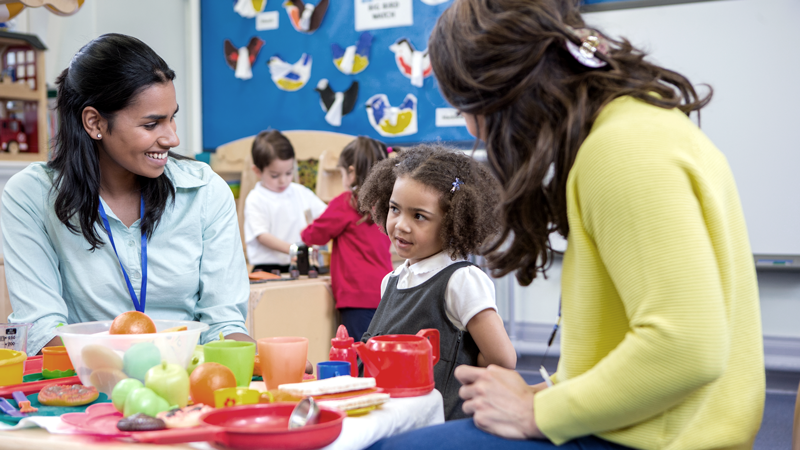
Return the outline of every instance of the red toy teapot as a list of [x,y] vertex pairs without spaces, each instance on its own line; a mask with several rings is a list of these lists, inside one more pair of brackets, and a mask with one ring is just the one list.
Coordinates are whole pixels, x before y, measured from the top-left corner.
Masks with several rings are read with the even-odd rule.
[[358,342],[353,345],[365,365],[365,377],[375,377],[377,387],[382,388],[393,397],[409,397],[423,395],[433,390],[435,386],[433,366],[440,360],[439,337],[439,331],[435,329],[422,329],[415,335],[390,335],[376,336],[369,339],[366,344]]

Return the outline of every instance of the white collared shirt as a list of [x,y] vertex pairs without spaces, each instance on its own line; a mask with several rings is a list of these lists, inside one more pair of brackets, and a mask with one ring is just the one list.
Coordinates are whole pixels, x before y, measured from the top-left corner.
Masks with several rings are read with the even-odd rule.
[[310,210],[313,219],[317,219],[328,206],[308,188],[298,183],[291,183],[287,189],[280,193],[271,191],[258,182],[246,198],[244,212],[244,235],[248,259],[251,265],[266,264],[290,265],[290,255],[266,247],[257,240],[258,236],[264,233],[268,233],[288,243],[302,243],[300,232],[309,224],[306,220],[305,211]]
[[[489,276],[476,266],[473,265],[456,270],[452,275],[447,286],[445,296],[445,308],[448,319],[460,330],[466,330],[466,326],[473,317],[485,309],[492,309],[496,311],[495,290],[494,285]],[[415,287],[430,279],[443,269],[451,265],[465,260],[452,260],[449,255],[444,252],[440,252],[410,266],[408,260],[384,277],[381,286],[381,298],[384,293],[390,276],[398,276],[397,289],[406,289]]]

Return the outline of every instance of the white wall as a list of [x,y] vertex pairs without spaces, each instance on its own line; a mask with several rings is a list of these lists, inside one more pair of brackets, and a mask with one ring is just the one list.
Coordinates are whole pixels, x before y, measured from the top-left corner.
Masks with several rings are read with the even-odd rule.
[[[43,8],[27,8],[17,19],[17,31],[37,34],[48,48],[45,58],[46,77],[49,86],[54,86],[55,79],[68,65],[74,54],[89,41],[103,34],[112,32],[130,35],[142,40],[161,56],[176,73],[175,85],[177,100],[181,108],[177,121],[177,132],[182,144],[174,150],[184,154],[193,154],[202,151],[201,142],[197,138],[199,130],[193,129],[192,118],[199,109],[199,86],[194,86],[197,82],[195,67],[199,68],[199,62],[189,39],[196,30],[191,15],[192,8],[197,8],[198,0],[194,0],[194,5],[188,0],[138,0],[134,2],[123,0],[96,0],[85,2],[81,10],[72,16],[62,17],[50,13]],[[192,96],[193,89],[197,89],[198,95]],[[199,48],[199,34],[195,44]]]

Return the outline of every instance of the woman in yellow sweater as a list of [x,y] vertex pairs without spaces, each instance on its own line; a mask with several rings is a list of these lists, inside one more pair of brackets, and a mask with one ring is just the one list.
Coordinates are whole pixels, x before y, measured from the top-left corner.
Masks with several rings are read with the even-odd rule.
[[528,285],[550,262],[549,234],[555,231],[569,238],[562,269],[561,357],[552,385],[527,386],[516,372],[496,367],[484,369],[464,366],[456,370],[469,419],[417,431],[378,443],[377,448],[543,448],[730,449],[751,448],[761,421],[764,398],[764,368],[756,276],[741,207],[732,175],[724,157],[687,116],[706,105],[685,77],[650,63],[626,41],[611,41],[585,25],[573,0],[457,0],[440,18],[428,43],[434,71],[446,99],[465,114],[471,133],[485,142],[490,165],[506,191],[501,213],[505,223],[503,233],[489,249],[489,261],[497,276],[515,271],[520,284]]

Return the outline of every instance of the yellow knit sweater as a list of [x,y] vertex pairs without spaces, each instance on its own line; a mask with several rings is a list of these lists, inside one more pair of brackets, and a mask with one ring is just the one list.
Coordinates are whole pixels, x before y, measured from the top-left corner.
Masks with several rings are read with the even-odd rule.
[[535,417],[542,432],[556,444],[591,433],[607,440],[640,449],[750,449],[761,422],[765,391],[762,337],[756,276],[742,210],[732,175],[723,155],[681,111],[657,108],[627,96],[615,100],[603,109],[579,152],[568,179],[567,202],[570,233],[562,271],[562,322],[561,355],[554,386],[535,395]]

